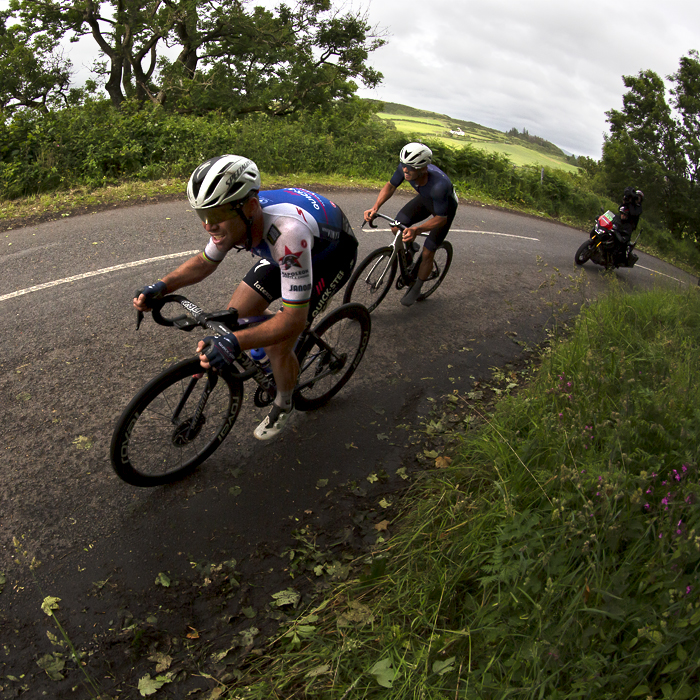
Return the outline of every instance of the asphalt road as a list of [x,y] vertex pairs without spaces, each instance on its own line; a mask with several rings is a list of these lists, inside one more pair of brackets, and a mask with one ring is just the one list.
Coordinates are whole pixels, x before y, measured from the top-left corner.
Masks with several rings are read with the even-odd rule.
[[[545,337],[545,327],[606,290],[602,269],[590,263],[576,270],[572,258],[586,234],[552,222],[477,206],[460,206],[450,236],[456,255],[444,284],[430,299],[407,310],[399,304],[400,292],[393,290],[374,315],[370,346],[353,380],[329,405],[313,413],[297,414],[289,432],[272,444],[257,443],[251,432],[264,413],[247,397],[238,422],[220,450],[184,482],[148,491],[120,482],[109,465],[108,450],[114,422],[135,391],[172,361],[194,353],[197,337],[147,322],[135,333],[131,299],[136,288],[154,281],[205,245],[205,233],[184,201],[118,209],[5,232],[0,240],[0,312],[3,326],[0,382],[2,465],[0,476],[0,572],[7,578],[0,599],[0,621],[10,627],[23,618],[31,635],[46,633],[31,626],[31,609],[41,621],[40,594],[62,597],[65,607],[85,612],[85,595],[97,581],[109,579],[139,597],[163,570],[174,576],[215,555],[246,559],[265,547],[277,551],[289,542],[294,525],[323,518],[323,510],[333,509],[333,492],[382,470],[391,475],[414,453],[405,425],[417,425],[436,400],[456,389],[462,392]],[[211,278],[184,293],[207,311],[222,307],[253,260],[245,253],[231,254]],[[631,290],[661,285],[697,284],[697,279],[642,253],[636,268],[615,273],[623,285]],[[374,202],[374,192],[328,192],[346,212],[360,239],[360,257],[391,240],[388,230],[360,231],[362,211]],[[367,510],[377,509],[382,490],[367,490]],[[33,583],[25,563],[33,557],[42,562],[35,571],[40,589]],[[399,193],[382,211],[394,213],[404,200]]]

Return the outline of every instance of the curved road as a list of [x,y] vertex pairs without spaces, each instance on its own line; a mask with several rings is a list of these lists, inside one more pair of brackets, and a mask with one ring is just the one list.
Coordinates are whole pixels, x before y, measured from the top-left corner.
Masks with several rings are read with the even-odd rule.
[[[341,494],[354,489],[368,512],[381,514],[382,486],[368,483],[368,474],[386,472],[389,484],[400,466],[413,459],[416,451],[406,427],[428,413],[434,400],[454,390],[469,391],[474,381],[489,378],[491,368],[519,358],[524,346],[542,341],[546,322],[605,290],[601,269],[591,263],[574,270],[573,255],[586,234],[555,223],[478,206],[460,206],[450,235],[456,258],[443,286],[426,302],[405,310],[395,289],[375,313],[369,349],[353,380],[325,409],[297,416],[290,431],[276,443],[259,444],[251,434],[264,412],[247,399],[236,427],[221,449],[190,478],[167,488],[140,491],[117,480],[107,456],[113,423],[135,391],[172,360],[194,353],[197,337],[145,322],[136,334],[131,299],[135,289],[158,278],[206,243],[200,223],[184,201],[111,210],[6,232],[0,240],[0,312],[3,322],[0,389],[2,409],[2,468],[0,472],[1,573],[7,578],[0,600],[0,624],[10,632],[21,622],[26,631],[28,656],[46,653],[45,618],[36,601],[41,599],[24,565],[15,565],[14,537],[23,551],[43,562],[36,571],[44,595],[61,596],[64,613],[78,627],[100,628],[99,602],[85,603],[96,582],[109,580],[124,606],[135,603],[160,572],[183,576],[195,562],[231,559],[260,562],[283,581],[280,551],[294,544],[293,529],[329,520]],[[230,255],[213,277],[184,293],[208,310],[223,306],[251,261],[248,254]],[[615,273],[629,289],[696,283],[696,279],[642,253],[637,267]],[[355,223],[376,193],[329,192]],[[356,225],[361,256],[390,240],[388,229],[366,232]],[[355,526],[350,515],[338,509],[338,529]],[[396,212],[404,200],[399,192],[384,208],[384,213]]]

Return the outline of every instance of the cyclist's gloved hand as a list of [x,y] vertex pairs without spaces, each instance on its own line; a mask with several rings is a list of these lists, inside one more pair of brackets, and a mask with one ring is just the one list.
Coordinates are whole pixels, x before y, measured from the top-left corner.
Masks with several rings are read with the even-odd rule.
[[240,346],[234,334],[227,334],[222,336],[208,336],[203,339],[205,346],[203,353],[207,358],[211,366],[219,370],[226,368],[232,364],[241,351]]
[[161,280],[151,285],[149,285],[139,290],[135,294],[136,299],[142,294],[145,296],[147,305],[149,300],[154,299],[159,299],[163,297],[167,291],[167,285],[162,281]]

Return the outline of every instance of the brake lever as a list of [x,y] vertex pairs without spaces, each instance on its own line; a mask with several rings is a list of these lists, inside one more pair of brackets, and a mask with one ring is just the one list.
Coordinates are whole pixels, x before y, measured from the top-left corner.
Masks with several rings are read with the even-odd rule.
[[136,330],[138,331],[140,327],[141,323],[144,318],[144,314],[142,311],[138,310],[136,312]]

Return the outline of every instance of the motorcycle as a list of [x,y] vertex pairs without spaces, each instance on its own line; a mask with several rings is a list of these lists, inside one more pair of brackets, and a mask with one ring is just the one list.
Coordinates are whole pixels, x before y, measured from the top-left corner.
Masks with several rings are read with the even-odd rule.
[[628,243],[625,250],[617,240],[614,232],[615,222],[614,224],[615,214],[609,209],[596,219],[594,226],[590,233],[590,238],[580,246],[575,255],[575,263],[580,266],[589,260],[608,269],[623,267],[632,268],[639,257],[633,252],[639,237],[639,233],[634,242]]

